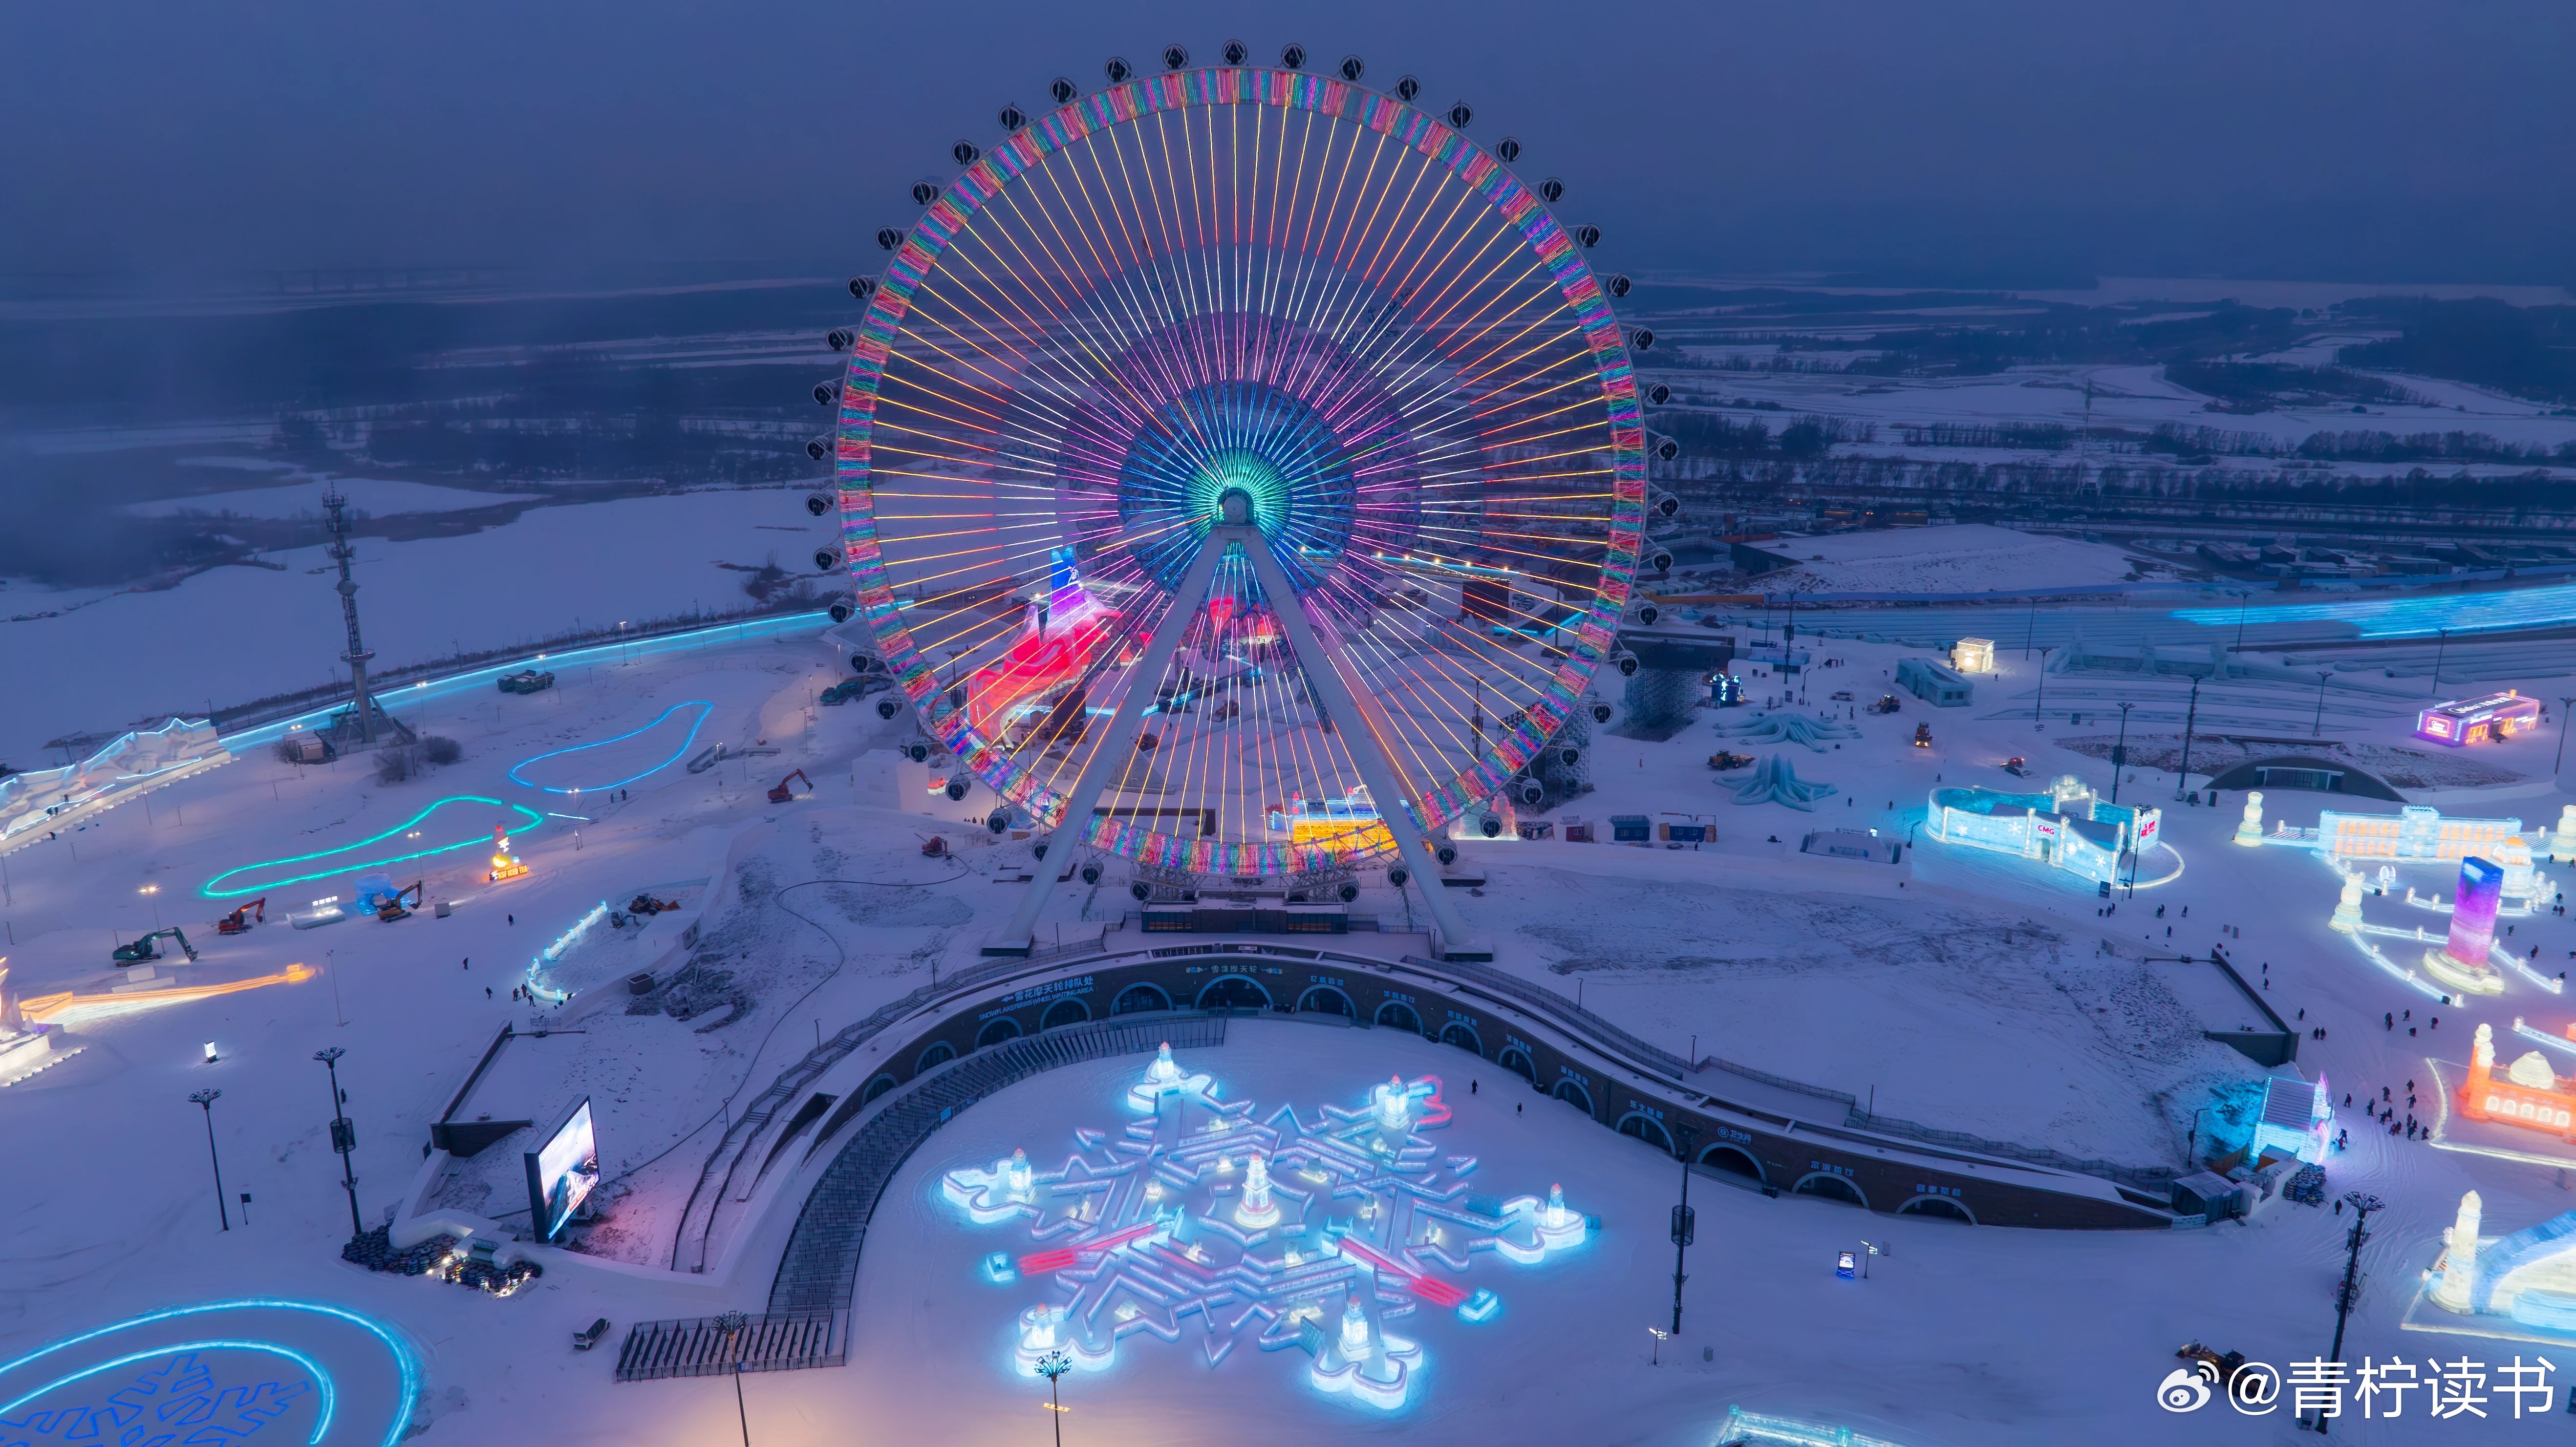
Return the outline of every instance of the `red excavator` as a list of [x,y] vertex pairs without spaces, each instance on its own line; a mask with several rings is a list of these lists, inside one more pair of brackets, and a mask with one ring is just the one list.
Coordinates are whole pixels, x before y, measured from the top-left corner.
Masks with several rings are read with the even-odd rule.
[[[393,922],[409,917],[422,902],[425,880],[417,880],[413,885],[392,894],[378,896],[375,915],[380,921]],[[407,898],[412,902],[409,908],[403,902]]]
[[264,896],[244,904],[218,920],[216,927],[220,935],[231,935],[249,932],[255,924],[264,923],[264,908],[266,901]]
[[799,769],[782,779],[777,786],[768,791],[768,800],[773,803],[781,803],[790,802],[796,797],[789,786],[789,780],[799,780],[804,782],[809,791],[813,786],[810,779]]

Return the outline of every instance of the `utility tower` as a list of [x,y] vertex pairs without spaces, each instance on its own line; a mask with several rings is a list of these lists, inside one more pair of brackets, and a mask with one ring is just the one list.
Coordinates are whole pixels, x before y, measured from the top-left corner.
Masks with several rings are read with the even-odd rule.
[[332,541],[326,552],[337,563],[339,578],[336,588],[340,595],[347,638],[347,650],[339,657],[350,666],[353,682],[353,700],[350,709],[335,720],[332,731],[338,744],[372,745],[380,740],[411,742],[412,732],[386,715],[369,690],[366,664],[375,655],[363,646],[355,600],[358,585],[354,581],[351,568],[355,551],[347,532],[346,499],[333,482],[326,482],[323,504]]

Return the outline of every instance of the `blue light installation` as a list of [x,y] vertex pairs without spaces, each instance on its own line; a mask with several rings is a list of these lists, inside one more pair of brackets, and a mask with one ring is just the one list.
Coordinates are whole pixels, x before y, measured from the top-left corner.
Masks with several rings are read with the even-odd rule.
[[240,897],[290,885],[408,862],[485,844],[492,838],[488,827],[463,840],[414,851],[353,861],[312,872],[230,888],[219,887],[237,876],[310,863],[362,850],[407,832],[450,804],[481,804],[508,811],[520,817],[512,827],[513,833],[544,824],[544,816],[528,808],[483,796],[451,796],[435,802],[406,821],[373,836],[336,848],[241,866],[218,874],[199,887],[200,896],[211,899]]
[[[2462,633],[2535,627],[2576,622],[2576,583],[2495,592],[2352,599],[2328,602],[2270,605],[2242,610],[2247,624],[2314,622],[2344,623],[2352,626],[2360,638],[2432,637],[2441,632]],[[2207,627],[2236,628],[2241,610],[2232,606],[2174,609],[2173,617]]]
[[[522,760],[510,768],[507,776],[514,783],[560,796],[619,788],[642,779],[681,760],[688,752],[713,707],[709,701],[690,701],[671,706],[646,725],[615,737],[538,754]],[[576,785],[568,787],[538,784],[522,776],[522,771],[543,761],[612,746],[653,731],[682,709],[698,710],[684,739],[669,755],[647,768],[625,777],[601,783]]]
[[[184,1357],[204,1351],[241,1351],[290,1359],[309,1375],[318,1409],[308,1444],[320,1444],[341,1415],[339,1384],[310,1350],[241,1332],[242,1322],[226,1322],[226,1334],[121,1352],[106,1361],[82,1364],[79,1349],[122,1333],[139,1333],[159,1325],[231,1313],[256,1320],[261,1313],[286,1313],[318,1319],[314,1324],[343,1323],[361,1330],[386,1352],[394,1369],[394,1392],[386,1407],[380,1447],[396,1447],[408,1430],[420,1390],[420,1366],[412,1350],[382,1324],[364,1315],[327,1304],[270,1298],[252,1298],[201,1303],[142,1314],[70,1336],[0,1365],[1,1420],[49,1395],[104,1372],[155,1358],[171,1359],[167,1375],[180,1384],[211,1383],[211,1373]],[[243,1411],[244,1425],[255,1428],[291,1407],[304,1388],[271,1383],[224,1389],[224,1402]],[[14,1422],[10,1440],[40,1441],[59,1424],[69,1434],[115,1411],[70,1404]],[[17,1386],[22,1374],[58,1358],[66,1367],[33,1389]]]
[[1355,1109],[1326,1103],[1311,1120],[1289,1106],[1257,1119],[1251,1101],[1224,1101],[1207,1075],[1175,1063],[1167,1046],[1120,1097],[1130,1122],[1118,1132],[1078,1129],[1074,1152],[1049,1169],[1019,1150],[996,1162],[944,1172],[940,1195],[976,1225],[1026,1231],[1025,1254],[985,1253],[976,1264],[981,1280],[1026,1290],[1036,1298],[1016,1315],[1011,1355],[1017,1373],[1060,1351],[1082,1370],[1105,1370],[1132,1335],[1177,1342],[1192,1311],[1207,1323],[1202,1352],[1213,1367],[1247,1341],[1262,1352],[1305,1350],[1308,1383],[1319,1391],[1382,1410],[1400,1409],[1413,1397],[1426,1354],[1416,1324],[1445,1311],[1472,1325],[1496,1318],[1500,1297],[1454,1283],[1483,1254],[1533,1266],[1586,1242],[1595,1223],[1565,1204],[1561,1188],[1508,1199],[1480,1196],[1467,1184],[1478,1163],[1425,1137],[1451,1119],[1436,1077],[1380,1082]]

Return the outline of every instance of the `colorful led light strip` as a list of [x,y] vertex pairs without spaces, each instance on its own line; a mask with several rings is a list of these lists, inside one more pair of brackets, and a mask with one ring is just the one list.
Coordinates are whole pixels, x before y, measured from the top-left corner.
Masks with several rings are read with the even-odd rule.
[[[408,1431],[419,1394],[420,1367],[413,1353],[383,1325],[363,1315],[325,1304],[262,1298],[214,1302],[147,1313],[72,1336],[0,1365],[0,1379],[36,1361],[116,1332],[164,1321],[222,1311],[265,1310],[299,1311],[337,1318],[359,1327],[378,1339],[395,1361],[399,1378],[398,1394],[380,1447],[397,1447]],[[248,1342],[221,1344],[296,1355],[284,1348]],[[329,1421],[327,1414],[317,1426],[313,1441],[318,1442]],[[2,1415],[29,1400],[23,1397],[0,1411]],[[163,1351],[189,1350],[186,1346],[175,1346]],[[91,1373],[83,1372],[66,1380],[76,1380]],[[314,1366],[317,1377],[327,1378]]]
[[237,897],[488,844],[491,837],[487,829],[463,840],[423,850],[374,859],[232,889],[218,888],[227,879],[253,872],[308,863],[369,847],[412,828],[446,805],[460,803],[483,804],[513,812],[522,819],[513,832],[543,824],[544,816],[526,807],[483,796],[452,796],[435,802],[410,819],[370,838],[329,850],[257,863],[225,871],[200,886],[200,897],[217,899]]
[[126,1365],[184,1352],[234,1350],[266,1353],[284,1357],[298,1363],[314,1381],[321,1408],[307,1446],[321,1442],[335,1415],[337,1391],[330,1374],[309,1356],[282,1345],[248,1340],[212,1339],[174,1344],[131,1353],[58,1378],[0,1406],[0,1421],[30,1402],[79,1381]]
[[[572,746],[527,758],[512,766],[508,773],[511,782],[552,794],[569,795],[613,789],[635,782],[667,767],[684,757],[713,710],[709,701],[690,701],[671,706],[649,723],[633,731],[600,741]],[[667,757],[648,768],[624,778],[596,785],[565,787],[536,784],[521,776],[521,771],[549,759],[611,746],[653,731],[680,709],[699,709],[682,743]]]

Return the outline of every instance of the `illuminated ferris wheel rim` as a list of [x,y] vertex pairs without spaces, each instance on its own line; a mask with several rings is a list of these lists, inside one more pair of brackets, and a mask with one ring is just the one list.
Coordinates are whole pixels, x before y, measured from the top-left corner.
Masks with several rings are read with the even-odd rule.
[[[1517,717],[1478,734],[1485,752],[1454,778],[1432,780],[1418,789],[1418,824],[1432,830],[1490,798],[1531,761],[1573,710],[1610,649],[1630,594],[1645,527],[1646,453],[1640,405],[1626,342],[1599,281],[1538,193],[1457,129],[1397,99],[1342,79],[1261,67],[1214,67],[1129,79],[1041,116],[971,163],[937,195],[888,264],[857,333],[839,400],[837,460],[844,556],[852,575],[856,605],[877,639],[886,663],[931,732],[995,793],[1043,819],[1060,813],[1065,795],[975,726],[907,628],[886,561],[872,487],[876,412],[888,364],[917,296],[976,217],[1045,159],[1096,135],[1161,114],[1254,105],[1360,126],[1446,170],[1485,202],[1535,258],[1572,317],[1605,407],[1610,484],[1599,582],[1578,625],[1570,623],[1551,678]],[[1127,857],[1170,862],[1178,842],[1131,823],[1103,817],[1087,828],[1082,842]],[[1242,873],[1246,864],[1229,849],[1217,872]]]

